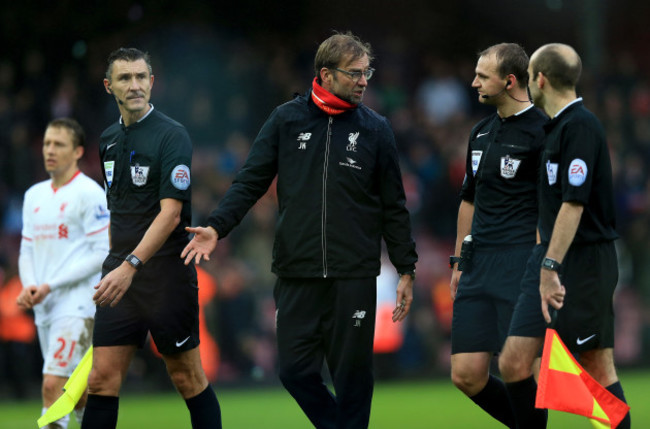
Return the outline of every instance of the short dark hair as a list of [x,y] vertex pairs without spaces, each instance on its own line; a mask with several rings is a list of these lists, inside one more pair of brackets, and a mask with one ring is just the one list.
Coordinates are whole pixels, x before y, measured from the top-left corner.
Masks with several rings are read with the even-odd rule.
[[111,79],[111,74],[113,65],[115,61],[120,60],[131,62],[136,61],[141,59],[145,61],[147,65],[150,75],[153,75],[150,56],[148,52],[144,52],[136,48],[126,48],[120,47],[120,48],[110,53],[107,61],[108,65],[106,72],[106,78],[110,83]]
[[69,130],[72,136],[73,141],[73,145],[75,148],[79,146],[85,146],[85,133],[83,129],[79,123],[75,119],[63,117],[54,119],[48,123],[47,128],[53,127],[54,128],[65,128]]
[[575,89],[581,74],[582,69],[582,65],[580,57],[570,46],[555,43],[546,45],[539,49],[534,56],[532,63],[533,79],[534,81],[540,72],[548,79],[553,87],[558,90],[566,90]]
[[491,55],[495,55],[497,62],[497,71],[502,78],[510,74],[514,74],[517,80],[518,84],[521,88],[526,88],[528,83],[528,72],[529,58],[524,49],[521,45],[514,43],[501,43],[489,47],[479,53],[478,57]]
[[321,68],[336,68],[346,56],[351,56],[350,60],[353,61],[359,59],[364,55],[368,56],[369,61],[373,61],[373,56],[371,47],[369,43],[363,41],[349,31],[345,33],[337,32],[321,43],[315,56],[314,65],[315,74],[318,78]]

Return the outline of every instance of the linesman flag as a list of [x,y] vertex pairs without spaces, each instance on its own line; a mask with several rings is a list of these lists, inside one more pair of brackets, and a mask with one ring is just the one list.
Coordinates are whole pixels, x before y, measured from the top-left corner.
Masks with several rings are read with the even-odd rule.
[[603,429],[608,428],[615,429],[630,409],[628,405],[619,399],[593,379],[578,363],[566,347],[555,330],[548,328],[546,333],[535,405],[538,408],[546,408],[586,416],[596,429]]
[[92,353],[93,347],[91,346],[85,354],[67,381],[63,388],[63,393],[48,409],[37,421],[38,427],[41,428],[65,416],[74,410],[74,408],[87,388],[88,378],[92,365]]

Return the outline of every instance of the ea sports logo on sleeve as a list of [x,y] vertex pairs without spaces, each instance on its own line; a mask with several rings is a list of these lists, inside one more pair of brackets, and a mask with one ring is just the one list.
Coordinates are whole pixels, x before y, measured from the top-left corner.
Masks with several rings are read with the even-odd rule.
[[186,190],[190,185],[190,172],[189,168],[185,165],[177,165],[173,170],[170,178],[172,185],[176,188],[180,190]]
[[576,158],[570,164],[568,171],[568,178],[571,185],[576,187],[581,186],[585,182],[587,175],[588,170],[586,164],[582,159]]

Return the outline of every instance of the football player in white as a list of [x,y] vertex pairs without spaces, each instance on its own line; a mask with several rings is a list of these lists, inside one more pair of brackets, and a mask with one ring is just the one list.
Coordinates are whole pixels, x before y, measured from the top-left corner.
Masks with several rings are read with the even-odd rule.
[[[25,309],[33,309],[44,361],[42,390],[43,412],[58,399],[67,380],[91,344],[95,307],[92,297],[101,273],[101,265],[109,250],[109,218],[104,191],[97,183],[79,170],[78,163],[84,152],[84,130],[74,119],[60,118],[49,123],[44,136],[43,145],[44,166],[51,179],[34,184],[25,194],[23,209],[23,225],[19,261],[19,269],[23,290],[17,299],[18,305]],[[49,424],[49,428],[67,428],[69,415]],[[85,397],[76,406],[77,420],[81,422]]]

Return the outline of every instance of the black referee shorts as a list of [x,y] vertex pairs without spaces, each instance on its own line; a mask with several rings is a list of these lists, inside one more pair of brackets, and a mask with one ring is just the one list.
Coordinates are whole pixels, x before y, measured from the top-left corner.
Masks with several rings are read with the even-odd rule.
[[[97,307],[93,337],[93,346],[135,345],[141,348],[145,342],[149,331],[159,351],[163,354],[172,354],[193,349],[199,345],[199,324],[198,317],[199,311],[197,277],[194,265],[185,266],[182,259],[175,255],[151,258],[134,277],[132,284],[116,307]],[[121,264],[123,260],[109,255],[103,264],[102,277]]]
[[479,352],[499,352],[505,340],[513,312],[520,290],[521,279],[524,273],[526,261],[531,253],[532,245],[516,246],[501,249],[475,249],[473,257],[471,270],[463,272],[459,282],[457,294],[453,304],[452,333],[452,354]]
[[[557,314],[556,330],[571,352],[578,352],[598,348],[612,348],[614,344],[614,326],[613,295],[618,279],[618,266],[615,246],[613,242],[571,246],[562,264],[561,282],[567,288],[563,307]],[[515,309],[509,334],[510,336],[544,337],[546,325],[541,312],[541,299],[539,293],[540,270],[541,262],[547,250],[545,246],[537,245],[528,263],[526,273],[522,282],[522,293]]]

